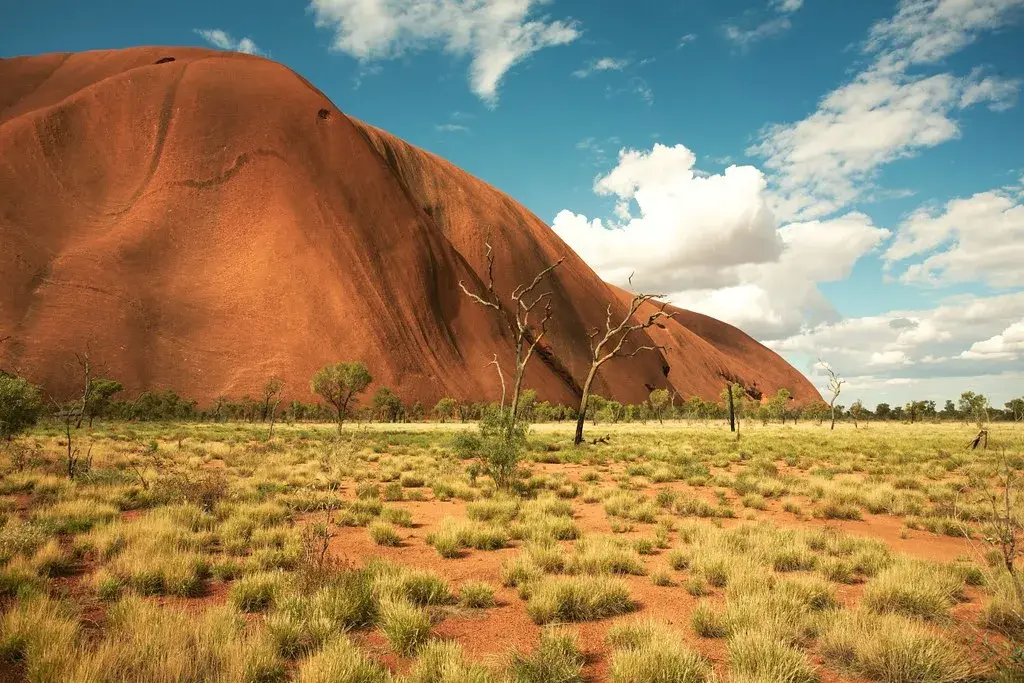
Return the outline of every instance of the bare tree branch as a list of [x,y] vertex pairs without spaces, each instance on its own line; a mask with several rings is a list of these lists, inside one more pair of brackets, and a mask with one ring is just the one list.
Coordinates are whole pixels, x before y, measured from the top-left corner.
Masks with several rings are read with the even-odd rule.
[[504,376],[500,363],[499,363],[497,354],[494,354],[493,360],[487,365],[495,365],[501,384],[502,389],[501,410],[504,410],[504,406],[506,397],[506,388]]
[[460,280],[458,284],[465,294],[469,296],[478,303],[485,306],[493,308],[496,310],[501,310],[500,306],[497,303],[485,300],[479,296],[470,292],[466,287],[463,281]]
[[665,350],[667,347],[659,345],[643,345],[636,348],[631,352],[627,354],[622,354],[623,357],[632,357],[637,355],[640,351],[644,351]]

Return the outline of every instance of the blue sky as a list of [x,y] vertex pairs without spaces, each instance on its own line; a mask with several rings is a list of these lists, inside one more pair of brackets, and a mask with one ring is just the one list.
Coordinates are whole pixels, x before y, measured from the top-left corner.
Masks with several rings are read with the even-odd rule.
[[633,269],[637,286],[665,293],[673,302],[734,322],[781,353],[821,385],[815,359],[824,358],[846,377],[849,398],[900,403],[913,397],[943,400],[971,387],[1000,402],[1024,393],[1024,142],[1024,109],[1018,104],[1024,65],[1024,0],[636,0],[346,0],[141,3],[115,0],[87,3],[58,0],[5,8],[0,25],[2,56],[146,45],[205,45],[256,52],[289,65],[323,90],[342,110],[439,154],[503,190],[547,222],[605,278],[620,284]]

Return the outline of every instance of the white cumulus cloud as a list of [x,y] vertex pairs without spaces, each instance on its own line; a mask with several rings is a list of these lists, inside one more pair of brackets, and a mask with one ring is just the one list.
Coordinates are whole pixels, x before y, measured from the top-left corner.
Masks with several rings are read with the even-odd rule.
[[777,260],[740,266],[728,271],[738,284],[727,287],[676,291],[669,297],[677,305],[704,313],[731,323],[760,339],[791,335],[809,326],[837,320],[839,315],[821,291],[818,284],[844,280],[850,275],[856,262],[871,252],[890,235],[888,230],[874,226],[869,216],[854,212],[834,219],[787,224],[776,231],[784,246]]
[[896,238],[884,254],[888,267],[916,258],[921,259],[907,266],[900,276],[902,282],[941,285],[969,282],[983,282],[996,287],[1024,287],[1024,204],[1008,187],[950,201],[938,212],[921,207],[900,224]]
[[718,175],[697,170],[695,154],[683,145],[668,146],[657,144],[649,151],[621,150],[617,167],[595,181],[595,193],[616,198],[615,219],[607,221],[563,210],[554,218],[553,229],[606,280],[623,286],[634,271],[633,286],[640,290],[666,293],[673,303],[735,323],[756,336],[778,336],[797,332],[802,326],[836,318],[835,312],[816,285],[847,278],[857,260],[877,247],[890,233],[873,225],[869,217],[856,212],[827,221],[811,221],[779,227],[768,206],[765,176],[753,166],[731,166]]
[[976,342],[967,350],[962,353],[960,357],[974,359],[1001,359],[1012,360],[1024,356],[1024,318],[1009,326],[999,334],[984,340]]
[[656,143],[651,151],[621,150],[617,167],[594,183],[595,193],[616,198],[616,221],[607,224],[599,218],[591,219],[564,209],[556,216],[552,228],[607,280],[623,284],[633,270],[638,272],[634,284],[647,290],[669,291],[681,285],[719,285],[732,283],[721,279],[723,267],[777,259],[782,246],[764,196],[766,184],[763,175],[753,167],[732,166],[719,175],[708,175],[695,170],[696,156],[684,145],[667,146]]
[[470,86],[472,91],[489,105],[496,104],[500,82],[511,68],[543,48],[567,44],[577,39],[580,33],[574,22],[533,17],[535,8],[548,4],[549,0],[312,0],[310,4],[317,26],[331,29],[334,33],[333,48],[365,62],[392,58],[433,45],[440,45],[447,53],[470,56]]

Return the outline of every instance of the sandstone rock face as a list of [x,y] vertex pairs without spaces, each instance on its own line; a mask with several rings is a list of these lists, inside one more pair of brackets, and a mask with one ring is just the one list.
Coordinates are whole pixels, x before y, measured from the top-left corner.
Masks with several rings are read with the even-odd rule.
[[[271,374],[285,378],[287,396],[310,400],[309,379],[326,362],[363,359],[379,384],[392,387],[403,399],[431,404],[442,396],[479,400],[498,398],[501,386],[489,363],[495,352],[510,369],[513,340],[493,314],[467,300],[457,283],[479,288],[486,277],[485,239],[494,246],[496,283],[502,296],[559,257],[566,258],[549,283],[555,315],[543,354],[528,371],[527,382],[543,399],[573,404],[589,364],[587,331],[604,322],[607,304],[621,312],[626,294],[604,282],[539,219],[509,197],[436,156],[345,115],[307,81],[279,63],[247,55],[189,48],[157,47],[0,59],[0,339],[0,365],[56,391],[69,381],[68,362],[88,343],[94,360],[131,392],[169,387],[204,404],[217,396],[253,393]],[[672,348],[606,364],[595,390],[620,401],[639,402],[655,387],[713,399],[721,391],[723,373],[767,393],[786,386],[800,402],[819,398],[811,384],[780,357],[731,326],[685,310],[643,339]]]

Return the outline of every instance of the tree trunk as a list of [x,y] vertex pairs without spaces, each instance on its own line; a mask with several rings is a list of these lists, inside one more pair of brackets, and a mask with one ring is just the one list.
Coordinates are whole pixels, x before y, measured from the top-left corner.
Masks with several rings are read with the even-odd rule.
[[277,409],[279,402],[275,402],[272,410],[270,413],[270,427],[268,437],[268,441],[272,440],[276,418]]
[[511,406],[511,419],[509,423],[509,433],[518,419],[518,409],[521,386],[525,372],[525,363],[521,364],[522,358],[522,340],[520,340],[516,353],[515,361],[516,365],[516,373]]
[[574,445],[580,445],[583,441],[583,430],[591,387],[597,368],[592,366],[585,381],[583,388],[580,406],[578,413],[574,441]]
[[727,387],[729,402],[729,417],[730,431],[736,432],[736,423],[735,416],[734,399],[730,383]]
[[830,430],[834,430],[836,417],[835,416],[835,408],[833,403],[831,406],[830,404],[831,414],[831,425]]

